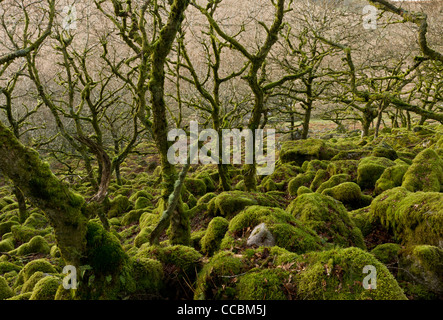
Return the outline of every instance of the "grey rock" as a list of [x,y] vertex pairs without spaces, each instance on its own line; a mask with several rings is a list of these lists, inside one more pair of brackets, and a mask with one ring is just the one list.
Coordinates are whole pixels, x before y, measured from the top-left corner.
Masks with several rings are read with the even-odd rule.
[[247,240],[247,245],[250,246],[256,245],[257,246],[274,246],[275,242],[275,240],[272,234],[268,229],[265,224],[266,223],[262,223],[258,225],[252,230],[251,234]]

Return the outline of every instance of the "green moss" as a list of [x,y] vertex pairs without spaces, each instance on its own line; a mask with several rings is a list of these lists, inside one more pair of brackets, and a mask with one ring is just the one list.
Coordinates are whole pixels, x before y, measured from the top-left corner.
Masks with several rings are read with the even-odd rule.
[[1,276],[0,277],[0,300],[8,299],[14,295],[12,290],[9,286],[5,278]]
[[326,181],[330,178],[330,176],[329,172],[323,169],[318,169],[320,170],[316,171],[314,178],[311,183],[310,188],[312,191],[316,191],[321,184]]
[[349,216],[345,208],[342,204],[331,197],[316,193],[310,193],[299,196],[289,204],[286,211],[309,227],[316,231],[319,236],[323,238],[328,242],[334,243],[341,246],[353,246],[365,248],[365,246],[361,232],[355,225]]
[[382,157],[387,158],[391,160],[394,160],[398,158],[398,156],[396,152],[392,147],[388,146],[386,144],[383,146],[378,146],[373,149],[371,156],[378,157]]
[[197,202],[197,206],[203,204],[208,204],[211,199],[216,197],[218,195],[212,192],[208,192],[210,193],[207,193],[203,196],[199,198]]
[[46,276],[43,272],[39,271],[37,271],[24,283],[22,289],[21,288],[21,293],[32,292],[37,282]]
[[114,234],[105,231],[101,225],[95,222],[91,221],[87,224],[86,242],[87,240],[86,252],[87,262],[86,264],[90,265],[95,272],[103,274],[114,273],[120,270],[124,263],[126,258],[126,255],[121,246],[120,242]]
[[205,181],[201,179],[191,178],[186,178],[184,182],[184,185],[189,192],[195,196],[201,196],[205,194],[207,190],[206,187]]
[[[346,248],[344,249],[335,249],[323,252],[313,252],[306,255],[301,262],[305,264],[305,270],[297,275],[297,295],[299,299],[306,300],[365,300],[369,299],[378,300],[405,300],[406,297],[395,279],[385,266],[372,255],[358,248]],[[372,290],[364,289],[362,285],[363,280],[367,275],[363,273],[363,268],[369,264],[375,267],[377,273],[376,278],[376,289]]]
[[345,182],[331,188],[325,189],[322,192],[322,194],[330,196],[339,201],[343,203],[346,207],[350,207],[351,209],[355,209],[361,207],[365,205],[364,201],[362,201],[362,193],[359,185],[353,182]]
[[29,300],[54,300],[55,296],[56,293],[60,283],[60,281],[57,277],[48,276],[41,279],[36,283]]
[[138,197],[135,203],[135,208],[136,210],[141,209],[148,208],[146,207],[152,206],[150,199],[143,197]]
[[351,211],[348,212],[348,213],[351,219],[354,223],[360,230],[362,233],[363,237],[365,237],[370,234],[373,230],[375,226],[374,223],[371,218],[370,211],[370,207],[368,206],[366,207],[361,208]]
[[194,295],[194,299],[198,300],[215,299],[217,300],[222,299],[232,299],[236,298],[236,291],[231,287],[235,286],[234,280],[235,276],[243,272],[245,268],[245,265],[241,258],[228,251],[220,251],[212,257],[208,263],[203,268],[199,274],[197,279],[196,288]]
[[313,192],[310,188],[303,186],[302,186],[298,188],[297,192],[297,196],[302,195],[300,194],[311,193]]
[[443,194],[435,192],[420,192],[412,193],[402,187],[398,187],[389,190],[376,197],[371,205],[370,213],[373,218],[381,223],[384,227],[393,232],[397,239],[404,243],[415,244],[426,244],[438,246],[443,242],[443,212],[441,204],[443,201]]
[[300,167],[304,162],[316,159],[321,160],[330,160],[337,152],[336,150],[327,145],[325,141],[318,139],[307,139],[305,140],[287,141],[282,144],[281,149],[279,156],[280,160],[284,163],[294,162]]
[[42,229],[47,227],[49,223],[48,219],[42,214],[40,213],[34,212],[30,214],[30,215],[26,220],[23,225],[23,226],[36,229]]
[[214,217],[208,225],[207,230],[205,234],[201,240],[201,251],[205,254],[210,256],[219,249],[221,240],[225,234],[228,229],[229,221],[222,217]]
[[264,269],[249,273],[241,277],[236,287],[239,300],[285,300],[286,298],[283,284],[289,277],[290,273],[282,269],[271,269],[273,270]]
[[143,258],[132,259],[132,262],[134,279],[137,287],[137,291],[141,291],[145,294],[156,295],[158,294],[163,284],[163,268],[161,262],[155,260],[141,257]]
[[10,238],[0,241],[0,252],[6,252],[10,251],[14,249],[14,240],[13,238]]
[[376,181],[374,193],[376,194],[380,194],[385,191],[402,185],[403,178],[409,167],[408,165],[397,164],[397,165],[390,167],[386,168],[380,178]]
[[2,274],[13,271],[19,272],[22,268],[23,267],[18,266],[18,265],[11,262],[5,261],[1,261],[0,264],[0,274]]
[[[241,247],[245,246],[247,238],[255,226],[264,223],[272,234],[275,240],[275,244],[290,251],[301,253],[313,250],[317,250],[321,248],[321,240],[316,233],[282,209],[257,206],[252,206],[247,208],[232,218],[229,224],[228,232],[223,240],[221,245],[222,249],[228,249],[232,246]],[[241,239],[239,242],[237,239]]]
[[30,296],[31,298],[32,292],[26,292],[28,293],[24,293],[22,294],[16,295],[6,300],[12,300],[25,301],[29,300]]
[[21,246],[16,249],[16,253],[19,255],[25,255],[33,253],[49,254],[50,250],[50,248],[48,242],[41,236],[35,236],[27,243],[22,244]]
[[14,239],[20,242],[25,243],[30,241],[33,237],[38,236],[44,236],[52,232],[52,228],[50,227],[41,230],[19,225],[16,225],[12,226],[11,231],[14,237]]
[[11,228],[16,225],[18,225],[20,224],[16,221],[8,221],[0,223],[0,237],[1,237],[5,234],[11,232]]
[[132,205],[127,196],[122,195],[120,194],[115,197],[110,203],[110,208],[108,212],[108,216],[109,218],[122,216],[122,214],[128,211],[132,208]]
[[301,168],[287,163],[281,163],[277,165],[273,173],[264,177],[261,183],[262,189],[265,191],[284,190],[287,186],[290,179],[294,177],[298,174],[302,172]]
[[339,174],[345,174],[350,176],[352,181],[356,180],[356,174],[359,160],[334,160],[336,161],[331,161],[326,169],[327,173],[328,171],[329,176],[331,176]]
[[411,166],[408,169],[404,175],[402,186],[413,192],[417,191],[434,192],[438,192],[443,191],[443,161],[433,149],[425,149],[416,156],[413,161]]
[[60,258],[61,256],[61,254],[59,248],[55,245],[53,245],[50,250],[50,253],[51,257],[56,258]]
[[36,272],[40,271],[44,273],[56,274],[56,270],[53,265],[48,262],[47,260],[43,259],[37,259],[31,261],[24,266],[24,267],[19,273],[15,283],[14,282],[14,287],[17,287],[25,282]]
[[399,244],[393,243],[386,243],[378,245],[373,249],[371,250],[371,254],[372,254],[381,262],[389,267],[389,265],[393,265],[397,263],[398,263],[399,257],[399,252],[401,251],[401,247]]
[[349,175],[345,174],[338,174],[331,176],[328,180],[320,184],[320,185],[316,190],[317,193],[321,193],[326,189],[331,188],[345,182],[347,182],[351,180],[351,178]]
[[127,226],[134,223],[139,222],[141,216],[146,212],[151,212],[150,210],[142,209],[135,209],[126,213],[121,219],[120,224],[123,226]]
[[146,227],[142,229],[141,230],[137,235],[134,240],[134,246],[138,247],[137,248],[141,247],[144,243],[148,243],[149,241],[150,236],[153,230],[154,229],[150,227]]
[[143,189],[134,193],[130,196],[129,201],[134,203],[138,200],[137,199],[141,197],[151,200],[153,199],[152,192],[149,191],[145,189]]
[[273,196],[261,193],[250,192],[236,191],[231,191],[227,192],[223,192],[214,198],[209,201],[207,213],[213,216],[219,216],[230,217],[240,211],[247,206],[256,205],[278,207],[281,205],[278,202]]
[[314,171],[307,171],[309,172],[299,174],[295,177],[290,180],[288,184],[288,191],[291,196],[293,196],[297,195],[297,190],[302,186],[309,187],[315,176],[316,175]]
[[423,290],[432,293],[439,295],[443,294],[443,251],[441,248],[429,245],[418,245],[406,248],[402,253],[400,260],[398,277],[414,284],[423,286]]
[[377,180],[378,180],[385,170],[387,168],[395,165],[395,162],[387,158],[370,156],[362,159],[359,162],[357,170],[357,182],[362,189],[373,189]]

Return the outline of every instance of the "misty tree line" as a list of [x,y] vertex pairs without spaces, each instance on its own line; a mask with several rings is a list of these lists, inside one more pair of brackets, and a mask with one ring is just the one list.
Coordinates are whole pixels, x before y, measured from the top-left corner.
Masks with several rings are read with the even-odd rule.
[[[341,124],[347,120],[360,122],[363,136],[378,135],[382,122],[388,119],[391,126],[411,127],[429,120],[443,123],[442,102],[442,53],[441,3],[424,7],[428,16],[418,6],[407,10],[384,0],[367,1],[378,8],[377,29],[363,29],[361,7],[346,5],[341,1],[302,1],[274,0],[266,1],[114,0],[75,1],[65,10],[67,3],[53,0],[42,0],[31,2],[2,0],[0,4],[1,51],[0,62],[1,117],[0,128],[0,166],[3,175],[11,181],[20,206],[21,220],[26,218],[26,199],[40,207],[48,216],[54,228],[63,259],[77,266],[85,253],[86,212],[98,212],[106,229],[106,221],[100,208],[106,203],[109,183],[114,178],[121,184],[120,166],[137,145],[143,142],[154,142],[161,166],[162,192],[161,211],[167,212],[167,222],[171,224],[172,240],[181,239],[187,223],[180,196],[170,198],[171,194],[179,194],[175,188],[179,170],[166,159],[170,143],[166,135],[171,128],[187,128],[190,119],[197,119],[201,126],[220,131],[227,128],[247,128],[253,130],[288,121],[288,126],[279,129],[302,139],[308,138],[310,121],[313,115]],[[72,192],[56,178],[34,150],[58,162],[66,175],[78,174],[79,167],[97,192],[87,201]],[[256,163],[243,166],[245,186],[250,191],[257,189]],[[226,166],[220,161],[218,167],[221,190],[231,189]]]

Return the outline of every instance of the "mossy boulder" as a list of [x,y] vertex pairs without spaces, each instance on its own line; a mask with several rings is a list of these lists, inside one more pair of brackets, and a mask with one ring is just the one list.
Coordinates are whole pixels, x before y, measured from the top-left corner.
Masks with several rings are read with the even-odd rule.
[[159,295],[161,289],[163,285],[163,276],[164,278],[163,268],[161,262],[156,260],[147,258],[140,257],[138,258],[132,258],[132,269],[135,282],[137,287],[137,291],[144,294],[146,298],[152,298]]
[[369,205],[372,199],[369,195],[369,199],[363,195],[359,186],[359,185],[353,182],[345,182],[331,188],[323,189],[322,194],[330,196],[337,200],[341,202],[347,207],[351,209],[357,209],[355,208],[365,207]]
[[300,194],[311,193],[313,192],[310,188],[303,186],[302,186],[298,188],[297,192],[297,196],[302,195]]
[[0,237],[1,237],[5,234],[11,232],[12,227],[16,225],[19,225],[19,222],[17,221],[11,221],[11,220],[9,221],[1,222],[0,225]]
[[108,212],[108,217],[111,218],[115,217],[119,217],[124,213],[130,211],[132,207],[132,203],[129,200],[127,196],[120,194],[110,201],[110,208]]
[[49,220],[43,214],[36,212],[32,212],[29,216],[25,221],[23,224],[23,226],[36,229],[42,229],[46,228],[49,224]]
[[351,181],[351,177],[349,175],[345,174],[338,174],[331,176],[329,179],[324,182],[320,184],[316,190],[317,193],[321,193],[326,189],[331,188],[340,184]]
[[152,206],[151,200],[145,197],[138,197],[136,201],[135,202],[135,207],[134,205],[135,210],[144,209],[148,207]]
[[61,281],[57,278],[52,276],[48,276],[41,279],[36,283],[29,300],[54,300],[55,298],[56,293]]
[[202,266],[202,255],[194,249],[194,248],[182,245],[166,246],[157,246],[159,245],[150,246],[147,244],[143,244],[134,257],[136,259],[141,258],[154,259],[159,261],[162,263],[164,274],[162,295],[172,299],[185,298],[192,298],[192,291],[187,284],[194,282]]
[[1,261],[0,264],[0,274],[2,274],[13,271],[19,272],[22,268],[22,267],[17,265],[17,264],[7,261]]
[[44,259],[37,259],[29,262],[21,269],[14,284],[14,288],[24,284],[34,273],[39,271],[45,273],[51,274],[55,274],[56,270],[54,266]]
[[298,174],[302,172],[301,168],[287,163],[281,163],[277,165],[273,173],[264,177],[261,183],[262,188],[266,191],[283,190],[287,187],[289,180],[294,177]]
[[319,250],[322,246],[322,241],[318,235],[310,228],[305,225],[294,217],[283,210],[284,209],[258,206],[252,206],[245,209],[230,220],[228,231],[223,240],[221,246],[222,249],[230,249],[234,247],[242,249],[247,246],[246,241],[253,230],[259,224],[264,223],[267,228],[271,233],[275,241],[275,245],[290,251],[301,253],[314,250]]
[[385,191],[402,185],[403,178],[409,167],[409,165],[403,164],[398,164],[391,167],[386,168],[380,178],[376,181],[375,186],[374,192],[376,195],[380,194]]
[[381,144],[373,149],[371,156],[378,157],[382,157],[387,158],[391,160],[394,160],[398,158],[398,156],[395,150],[390,146],[386,144]]
[[376,197],[371,204],[370,209],[371,218],[379,222],[387,229],[391,231],[398,240],[406,244],[425,244],[439,246],[443,243],[443,208],[441,204],[443,203],[443,194],[435,192],[417,192],[413,193],[402,187],[398,187],[389,190]]
[[[353,246],[352,248],[338,249],[322,252],[312,252],[303,257],[299,263],[303,262],[305,266],[303,271],[297,277],[297,292],[299,299],[308,300],[406,300],[406,297],[396,280],[386,267],[371,254]],[[364,267],[369,265],[375,267],[376,273],[376,289],[371,290],[363,288],[362,283],[367,274],[363,273]]]
[[1,240],[0,243],[0,252],[6,252],[10,251],[14,249],[14,246],[15,242],[13,238],[6,238],[8,239]]
[[5,278],[1,276],[0,277],[0,300],[4,300],[9,298],[13,296],[14,294],[12,290],[9,286]]
[[371,254],[373,254],[377,259],[388,267],[397,265],[399,261],[399,255],[402,249],[401,245],[394,243],[384,243],[378,245],[374,248],[371,250]]
[[205,181],[201,179],[193,178],[186,178],[184,181],[184,185],[189,192],[195,196],[199,197],[204,195],[206,193],[207,189]]
[[218,251],[203,268],[199,274],[197,279],[196,288],[193,298],[196,300],[202,300],[213,299],[217,300],[222,299],[236,299],[236,290],[232,286],[233,279],[235,279],[236,275],[240,274],[246,270],[246,265],[239,256],[229,251]]
[[427,291],[441,296],[443,293],[443,250],[438,247],[427,245],[418,245],[416,246],[409,247],[402,252],[399,264],[399,272],[398,277],[414,284],[422,285]]
[[33,237],[38,236],[44,236],[52,232],[52,228],[50,227],[43,229],[37,229],[20,225],[16,225],[12,226],[11,231],[15,240],[19,242],[24,243],[29,242]]
[[419,153],[414,159],[411,166],[408,169],[404,175],[402,186],[413,192],[417,191],[434,192],[438,192],[443,191],[443,161],[433,149],[428,148]]
[[267,194],[255,192],[233,191],[223,192],[218,195],[210,200],[208,204],[208,208],[207,213],[212,216],[216,216],[231,217],[243,209],[248,206],[255,205],[267,206],[272,207],[279,207],[280,205],[278,201],[272,196]]
[[395,165],[395,162],[387,158],[370,156],[362,159],[359,162],[357,170],[357,182],[362,189],[373,189],[377,180],[378,180],[385,170],[387,168]]
[[328,242],[345,247],[350,246],[365,248],[362,234],[350,218],[343,204],[331,197],[317,193],[307,193],[299,196],[290,203],[286,210],[289,213],[309,227],[313,229],[323,239]]
[[351,181],[355,182],[357,177],[357,170],[359,161],[357,160],[338,160],[334,161],[331,161],[328,165],[326,169],[326,170],[330,177],[339,174],[345,174],[351,177],[350,180]]
[[330,175],[328,171],[323,169],[318,169],[320,170],[316,171],[314,178],[311,183],[309,187],[312,191],[316,191],[318,188],[322,183],[327,181],[330,177]]
[[201,240],[201,251],[207,255],[211,255],[219,249],[221,241],[228,229],[229,221],[222,217],[214,217],[210,222],[204,235]]
[[50,247],[46,239],[41,236],[35,236],[28,242],[23,244],[15,250],[14,250],[16,254],[20,255],[35,254],[33,253],[49,254],[50,250]]
[[338,150],[336,150],[327,145],[325,141],[320,139],[307,139],[305,140],[287,141],[282,144],[280,152],[279,157],[282,163],[286,163],[293,162],[300,167],[306,161],[310,161],[315,159],[322,160],[329,160],[334,157]]
[[309,172],[299,174],[295,177],[290,180],[288,184],[288,191],[291,196],[293,196],[297,195],[297,190],[302,186],[309,187],[314,178],[316,174],[314,171],[307,171]]
[[368,205],[367,207],[365,207],[350,211],[348,211],[348,213],[351,219],[357,227],[361,230],[363,237],[365,237],[371,233],[374,229],[375,228],[375,224],[372,218],[371,219],[370,208]]
[[[229,251],[222,251],[213,256],[200,273],[197,281],[194,299],[249,299],[253,300],[280,299],[303,300],[405,300],[406,296],[389,270],[371,254],[355,247],[347,248],[337,248],[326,251],[315,251],[300,255],[288,251],[278,247],[262,248],[253,250],[249,249],[241,254],[235,254]],[[362,272],[367,265],[373,265],[377,271],[376,280],[376,289],[370,290],[363,287],[362,283],[367,274]]]
[[239,281],[236,288],[238,299],[243,300],[286,300],[287,298],[284,290],[282,290],[283,285],[287,280],[291,272],[278,268],[274,269],[257,269],[240,277]]
[[21,294],[22,293],[32,292],[34,288],[38,281],[39,281],[45,277],[47,276],[42,272],[40,271],[36,271],[27,281],[25,281],[21,290]]

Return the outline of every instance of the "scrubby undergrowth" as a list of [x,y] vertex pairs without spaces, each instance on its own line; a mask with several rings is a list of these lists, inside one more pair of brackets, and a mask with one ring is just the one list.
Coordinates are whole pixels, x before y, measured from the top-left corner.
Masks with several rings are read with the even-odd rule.
[[[106,214],[111,230],[105,231],[98,217],[92,216],[87,226],[86,255],[78,272],[78,290],[65,290],[62,285],[64,262],[61,257],[52,228],[43,212],[28,205],[28,218],[21,224],[19,217],[18,206],[9,185],[0,186],[0,299],[26,300],[59,299],[351,299],[443,299],[443,192],[442,126],[431,126],[426,145],[420,132],[394,129],[375,138],[344,137],[330,140],[318,139],[291,141],[282,144],[274,173],[261,179],[256,192],[245,192],[241,166],[229,166],[227,171],[233,191],[224,192],[220,189],[217,165],[193,166],[189,172],[182,191],[185,213],[190,222],[191,237],[189,245],[172,245],[168,239],[169,230],[160,235],[160,244],[150,246],[149,237],[159,221],[160,169],[140,156],[132,155],[121,165],[122,185],[112,181],[109,188],[109,204]],[[370,289],[365,288],[365,266],[375,266],[376,280]],[[82,195],[93,195],[90,183],[79,183],[71,187]],[[249,240],[258,233],[256,226],[261,226],[262,239]]]

